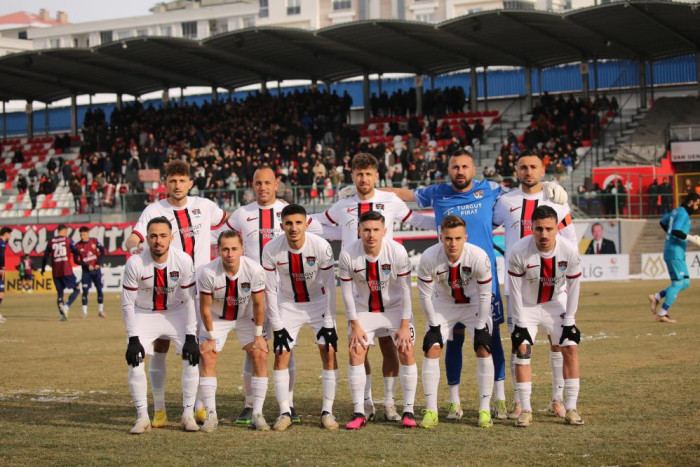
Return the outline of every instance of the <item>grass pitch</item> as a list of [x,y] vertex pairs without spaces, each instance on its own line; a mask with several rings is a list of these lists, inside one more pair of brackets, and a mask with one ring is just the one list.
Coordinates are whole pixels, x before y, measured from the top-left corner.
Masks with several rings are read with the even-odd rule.
[[[138,437],[127,434],[136,417],[128,392],[124,329],[117,294],[106,294],[107,321],[96,317],[95,295],[91,295],[90,318],[81,321],[79,301],[73,306],[69,322],[59,323],[53,295],[7,295],[0,310],[8,320],[0,330],[0,465],[55,464],[148,464],[188,465],[208,463],[283,464],[416,464],[451,465],[511,463],[526,464],[585,464],[589,465],[670,464],[700,464],[700,314],[700,285],[697,280],[682,294],[671,312],[678,324],[657,324],[649,311],[646,295],[668,285],[664,282],[636,281],[624,283],[584,283],[577,320],[584,337],[580,348],[581,370],[580,410],[587,425],[573,428],[545,413],[551,390],[548,351],[541,334],[533,351],[533,426],[527,429],[515,428],[512,421],[495,421],[493,429],[477,429],[475,359],[470,342],[466,342],[461,394],[465,418],[452,424],[444,420],[445,410],[436,429],[406,431],[391,423],[377,422],[358,432],[326,432],[318,427],[321,398],[321,363],[309,329],[303,330],[297,355],[298,369],[295,403],[304,423],[281,433],[258,433],[230,423],[242,407],[241,353],[232,337],[219,360],[218,413],[223,420],[214,434],[184,433],[178,425],[181,410],[180,363],[172,351],[169,356],[166,398],[170,425]],[[334,411],[340,423],[348,422],[352,409],[347,381],[346,324],[339,313],[340,377]],[[374,399],[382,401],[380,353],[376,347],[372,352]],[[264,413],[271,424],[278,414],[271,377]],[[422,331],[425,321],[415,300],[416,328]],[[448,399],[443,367],[440,391],[441,404]],[[417,419],[424,402],[420,378],[417,395]],[[506,386],[509,399],[512,393],[509,373]],[[416,357],[420,368],[422,357],[416,345]],[[504,347],[510,347],[503,327]]]

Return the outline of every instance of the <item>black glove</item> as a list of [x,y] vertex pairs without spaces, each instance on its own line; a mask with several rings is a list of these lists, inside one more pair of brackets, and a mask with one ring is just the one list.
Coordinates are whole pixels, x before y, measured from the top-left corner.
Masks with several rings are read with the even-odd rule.
[[475,329],[473,343],[474,347],[474,351],[477,352],[479,346],[482,346],[487,352],[491,353],[491,349],[492,337],[490,333],[487,325],[480,329]]
[[[289,343],[293,341],[286,328],[282,328],[281,330],[277,331],[273,331],[273,348],[274,352],[279,352],[280,354],[286,349],[287,353],[291,351],[290,348]],[[337,342],[337,336],[336,339]]]
[[444,344],[443,343],[442,337],[440,329],[440,325],[435,326],[430,326],[424,337],[422,348],[426,354],[434,344],[438,344],[442,350]]
[[194,335],[187,334],[182,350],[182,360],[188,360],[191,366],[197,366],[200,360],[200,353],[198,344],[196,339]]
[[335,328],[329,328],[323,327],[317,332],[316,338],[318,341],[322,337],[324,338],[326,345],[326,351],[328,352],[331,345],[337,353],[337,345],[338,337]]
[[520,327],[515,324],[511,337],[512,343],[515,350],[522,344],[526,341],[533,345],[534,343],[531,337],[527,328]]
[[129,340],[125,356],[128,365],[136,367],[142,362],[145,357],[145,352],[144,348],[140,342],[138,336],[134,336],[129,338]]
[[566,338],[578,344],[580,343],[581,335],[580,330],[574,325],[569,326],[562,326],[563,330],[559,343],[560,346]]

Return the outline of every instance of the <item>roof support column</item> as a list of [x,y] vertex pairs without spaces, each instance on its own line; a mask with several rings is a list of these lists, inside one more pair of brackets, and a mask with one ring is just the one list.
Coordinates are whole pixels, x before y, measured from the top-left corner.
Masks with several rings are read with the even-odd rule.
[[278,96],[280,96],[282,95],[281,88],[281,81],[277,81],[277,92]]
[[487,76],[487,68],[488,67],[484,66],[483,71],[483,86],[484,100],[485,110],[487,111],[489,110],[488,105],[488,97]]
[[212,86],[211,91],[211,99],[212,103],[216,102],[218,99],[217,87],[216,86]]
[[470,71],[470,84],[469,103],[469,107],[471,111],[477,111],[477,94],[478,90],[477,85],[477,77],[476,68],[473,64]]
[[533,94],[532,85],[532,68],[529,66],[525,68],[525,113],[529,114],[532,110],[532,92]]
[[77,136],[78,132],[77,117],[77,97],[74,93],[71,97],[71,108],[70,112],[71,130],[72,135]]
[[6,139],[7,135],[7,124],[6,107],[6,103],[3,99],[2,104],[2,112],[3,116],[2,121],[2,135],[3,139]]
[[700,98],[700,51],[699,51],[697,52],[696,53],[696,72],[697,88],[697,93]]
[[26,121],[27,137],[31,139],[34,135],[33,126],[33,109],[31,101],[27,101],[26,108]]
[[93,104],[93,98],[92,94],[89,94],[89,107],[91,108]]
[[430,87],[431,91],[434,91],[435,89],[435,76],[436,75],[432,74],[430,76]]
[[640,108],[647,108],[646,80],[646,61],[640,58],[639,63],[639,90]]
[[598,60],[596,59],[594,60],[593,61],[594,81],[594,88],[596,95],[598,92],[599,83],[598,66]]
[[168,108],[170,99],[169,96],[169,88],[168,90],[167,88],[162,91],[162,102],[163,108]]
[[[267,94],[268,92],[267,82],[267,78],[266,76],[262,76],[261,79],[261,94]],[[315,84],[315,80],[311,82]]]
[[587,61],[582,61],[580,65],[580,69],[582,82],[582,92],[584,100],[588,100],[589,96],[589,89],[590,85],[589,80],[589,69]]
[[44,118],[45,130],[45,136],[49,136],[50,131],[49,126],[49,105],[47,101],[45,104]]
[[542,68],[538,67],[537,71],[538,87],[538,94],[540,98],[540,102],[544,93],[542,82]]
[[369,122],[370,116],[370,88],[369,73],[365,72],[363,76],[363,97],[364,123]]
[[423,75],[416,75],[415,80],[415,85],[416,107],[416,115],[422,115],[423,113],[422,101],[423,101]]
[[653,107],[653,105],[655,98],[654,91],[655,91],[654,87],[655,83],[654,68],[654,62],[650,60],[649,64],[650,82],[650,97]]
[[184,88],[181,87],[180,90],[180,100],[179,104],[182,106],[184,103]]
[[121,111],[123,107],[123,95],[120,93],[118,93],[116,97],[116,106],[117,110]]

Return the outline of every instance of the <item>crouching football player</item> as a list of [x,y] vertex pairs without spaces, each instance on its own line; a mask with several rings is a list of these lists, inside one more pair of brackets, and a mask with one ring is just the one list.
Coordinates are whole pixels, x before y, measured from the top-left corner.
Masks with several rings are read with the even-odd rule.
[[509,261],[507,279],[509,286],[514,329],[511,336],[513,347],[516,351],[515,368],[516,385],[523,410],[515,422],[517,427],[528,427],[532,422],[532,411],[530,399],[532,390],[532,375],[530,360],[538,326],[542,326],[555,343],[561,347],[563,358],[564,391],[566,412],[565,419],[568,424],[583,425],[583,420],[576,409],[579,390],[579,367],[577,346],[580,341],[580,332],[574,324],[579,299],[581,269],[577,246],[557,234],[557,214],[550,206],[540,206],[533,212],[533,235],[523,238],[513,245]]
[[203,329],[200,335],[200,350],[202,361],[200,372],[200,390],[207,413],[207,418],[200,431],[212,432],[218,425],[215,398],[217,386],[216,369],[216,362],[230,331],[235,329],[237,337],[243,349],[251,358],[254,366],[252,379],[253,413],[250,425],[260,431],[268,431],[269,427],[262,414],[262,410],[268,386],[267,367],[268,346],[263,334],[264,311],[263,306],[263,293],[265,289],[264,269],[251,259],[242,256],[243,250],[242,240],[238,232],[230,230],[222,233],[217,240],[218,257],[200,271],[197,283],[200,296],[200,310]]

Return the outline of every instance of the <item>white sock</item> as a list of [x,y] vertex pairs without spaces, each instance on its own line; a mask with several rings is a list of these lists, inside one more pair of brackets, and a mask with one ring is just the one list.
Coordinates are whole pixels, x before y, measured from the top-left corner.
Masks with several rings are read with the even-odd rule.
[[280,414],[282,414],[290,412],[289,399],[289,372],[287,368],[283,370],[273,370],[273,381],[276,395],[280,410]]
[[322,408],[322,412],[332,413],[333,405],[336,393],[336,388],[338,376],[338,369],[334,370],[323,370],[322,375],[323,401]]
[[154,403],[154,411],[165,409],[165,392],[166,366],[166,353],[153,352],[155,353],[149,358],[149,373],[151,385],[151,390]]
[[[479,391],[479,410],[490,410],[491,395],[494,388],[494,369],[493,360],[491,356],[477,359],[477,379]],[[500,399],[497,396],[495,400],[503,400],[506,398]],[[502,379],[499,383],[505,383]]]
[[511,353],[510,358],[510,370],[513,387],[514,393],[513,399],[515,403],[519,403],[519,395],[517,387],[517,384],[515,376],[515,361],[516,355]]
[[216,377],[200,377],[198,395],[201,395],[202,402],[208,414],[217,415],[216,408],[216,401],[217,379]]
[[532,382],[517,382],[516,384],[522,409],[525,412],[532,412],[531,403]]
[[577,402],[579,393],[580,385],[580,378],[574,378],[572,379],[564,379],[564,393],[566,398],[565,402],[565,406],[566,410],[573,410],[577,409]]
[[103,303],[99,303],[98,306],[98,313],[103,313],[104,311],[104,305]]
[[82,314],[86,316],[87,316],[88,312],[88,308],[87,305],[82,305]]
[[423,362],[422,372],[423,388],[426,401],[426,410],[438,411],[438,392],[440,373],[440,362],[439,358],[432,358],[424,357]]
[[296,376],[296,367],[295,352],[293,347],[290,354],[290,359],[288,367],[289,375],[289,385],[288,394],[289,394],[288,398],[290,407],[294,407],[294,391]]
[[501,380],[497,381],[494,381],[493,387],[494,391],[494,396],[495,400],[505,400],[505,380]]
[[136,409],[138,418],[148,417],[147,390],[147,381],[145,371],[144,364],[140,363],[137,367],[129,366],[128,375],[128,381],[132,399]]
[[251,357],[246,353],[244,358],[243,371],[243,378],[245,398],[245,407],[252,407],[253,401],[251,381],[254,365]]
[[366,378],[364,364],[353,366],[351,364],[348,368],[348,380],[350,388],[352,401],[354,408],[354,413],[360,413],[364,414],[364,387],[366,382]]
[[563,400],[564,383],[563,370],[563,357],[561,352],[554,352],[550,351],[550,364],[552,372],[552,400]]
[[396,377],[384,377],[384,405],[393,405],[395,396],[395,390],[398,378]]
[[195,401],[199,384],[199,370],[198,366],[191,366],[187,360],[182,360],[183,365],[181,383],[182,381],[183,403],[183,415],[193,415]]
[[401,383],[403,398],[404,398],[403,411],[405,412],[414,413],[414,408],[415,396],[418,378],[417,365],[415,364],[407,366],[400,365],[399,372],[399,378]]
[[372,392],[371,374],[366,374],[365,377],[364,395],[364,399],[365,401],[373,403]]
[[198,387],[195,400],[195,405],[194,407],[195,411],[202,409],[205,405],[203,399],[203,397],[201,391],[201,387]]
[[251,384],[253,396],[253,413],[258,414],[262,413],[263,405],[265,400],[268,387],[268,377],[260,377],[252,376],[251,380]]
[[459,392],[460,394],[460,386],[461,385],[457,384],[455,385],[451,385],[449,386],[450,398],[449,396],[450,403],[455,403],[461,405]]

